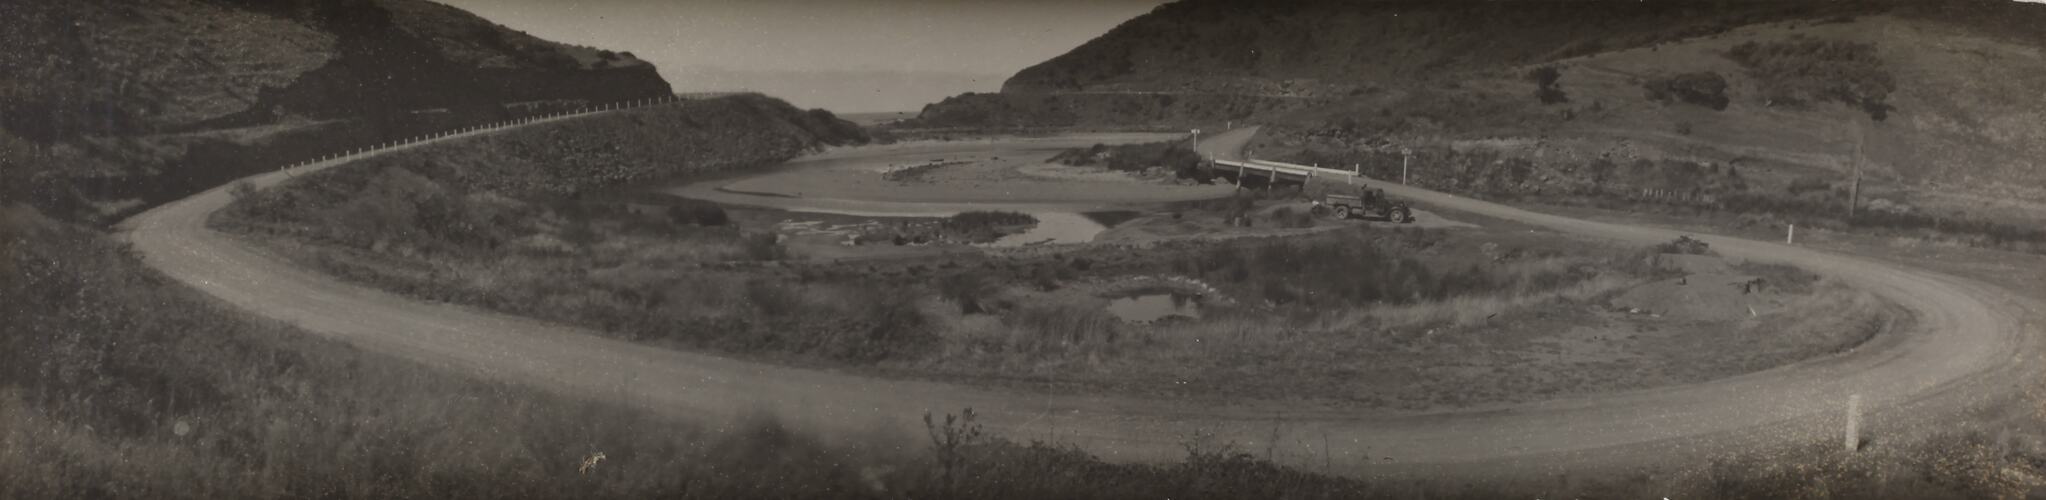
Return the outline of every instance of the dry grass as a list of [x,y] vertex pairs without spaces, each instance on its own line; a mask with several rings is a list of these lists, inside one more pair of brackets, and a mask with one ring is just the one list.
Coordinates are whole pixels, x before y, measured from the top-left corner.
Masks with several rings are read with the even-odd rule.
[[[1326,497],[1409,496],[1359,481],[1318,476],[1247,458],[1162,464],[1109,464],[1074,449],[1040,444],[1021,445],[963,432],[949,447],[901,447],[914,437],[878,435],[824,438],[783,427],[773,416],[758,415],[727,422],[676,422],[604,403],[467,378],[372,354],[283,325],[250,319],[155,274],[101,236],[11,209],[0,213],[6,272],[0,278],[0,406],[0,498],[909,498],[1047,498],[1185,497],[1205,494]],[[607,459],[586,471],[581,465],[600,452]]]
[[1529,307],[1559,301],[1586,302],[1643,282],[1641,278],[1622,276],[1602,275],[1557,289],[1513,292],[1499,294],[1467,295],[1421,303],[1382,306],[1348,313],[1326,322],[1333,328],[1353,328],[1365,326],[1387,329],[1408,329],[1444,325],[1459,327],[1470,327],[1484,324],[1501,315]]

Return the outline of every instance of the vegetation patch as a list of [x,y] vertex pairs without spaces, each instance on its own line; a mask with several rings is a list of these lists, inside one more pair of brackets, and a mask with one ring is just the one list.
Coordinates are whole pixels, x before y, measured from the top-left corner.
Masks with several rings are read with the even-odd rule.
[[1116,145],[1112,146],[1097,144],[1090,147],[1064,150],[1046,160],[1072,166],[1100,166],[1111,170],[1129,172],[1141,172],[1154,168],[1162,168],[1183,178],[1194,177],[1201,161],[1200,155],[1187,146],[1186,141],[1177,140],[1153,143]]
[[988,242],[1008,234],[1016,233],[1035,225],[1039,222],[1036,217],[1024,213],[1005,211],[965,211],[946,218],[941,224],[944,231],[951,233],[958,239],[975,242]]
[[926,175],[946,166],[963,165],[969,163],[965,161],[935,161],[890,169],[882,174],[883,179],[893,182],[909,183],[914,182],[926,182]]
[[[1742,164],[1673,159],[1624,161],[1603,157],[1540,160],[1484,148],[1418,147],[1414,155],[1427,159],[1427,174],[1413,176],[1412,184],[1435,190],[1479,196],[1502,201],[1518,200],[1613,209],[1657,211],[1684,214],[1714,213],[1737,218],[1745,225],[1759,221],[1780,229],[1789,222],[1802,228],[1848,230],[1989,248],[2035,253],[2046,251],[2046,230],[1955,213],[1936,213],[1889,201],[1866,200],[1862,208],[1849,217],[1846,209],[1851,195],[1834,175],[1804,175],[1786,180],[1750,175],[1753,168]],[[1403,156],[1394,148],[1321,147],[1319,142],[1285,153],[1280,160],[1300,164],[1357,165],[1364,175],[1384,179],[1400,179]]]
[[1683,73],[1650,79],[1642,83],[1648,100],[1660,103],[1684,103],[1716,110],[1725,110],[1729,104],[1730,100],[1726,93],[1728,85],[1724,77],[1713,71]]
[[1896,87],[1895,80],[1883,63],[1874,45],[1862,42],[1794,36],[1787,40],[1764,42],[1749,41],[1735,46],[1726,53],[1726,57],[1743,66],[1760,82],[1760,90],[1768,105],[1794,108],[1822,102],[1834,102],[1858,108],[1880,121],[1891,108],[1885,100]]
[[1683,235],[1674,240],[1656,245],[1651,249],[1659,253],[1686,255],[1705,255],[1711,253],[1708,243],[1691,237],[1687,235]]
[[1538,101],[1545,105],[1558,104],[1570,102],[1568,96],[1562,89],[1559,83],[1561,72],[1556,66],[1548,65],[1536,68],[1528,73],[1527,79],[1536,84],[1537,88],[1534,94]]

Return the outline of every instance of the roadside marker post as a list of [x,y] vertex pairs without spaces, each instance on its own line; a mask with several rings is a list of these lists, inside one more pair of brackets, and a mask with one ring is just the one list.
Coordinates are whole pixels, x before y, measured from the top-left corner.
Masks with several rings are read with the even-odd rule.
[[1786,245],[1794,245],[1795,227],[1795,223],[1788,224],[1788,231],[1786,237]]
[[1860,442],[1858,435],[1860,423],[1860,408],[1861,398],[1859,394],[1850,395],[1848,400],[1845,430],[1845,439],[1844,443],[1847,451],[1853,452],[1858,450]]
[[1409,166],[1412,153],[1411,149],[1403,146],[1401,150],[1403,156],[1402,167],[1402,177],[1401,181],[1402,185],[1407,185],[1409,182]]

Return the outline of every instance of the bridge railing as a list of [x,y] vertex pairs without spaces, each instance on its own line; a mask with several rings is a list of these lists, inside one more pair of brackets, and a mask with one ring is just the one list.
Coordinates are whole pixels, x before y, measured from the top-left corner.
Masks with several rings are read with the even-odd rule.
[[332,161],[353,159],[389,150],[451,137],[491,132],[529,124],[572,118],[606,112],[660,106],[701,99],[695,95],[674,94],[665,96],[601,103],[569,110],[546,113],[455,128],[323,154],[281,166],[278,170],[284,170]]
[[1297,175],[1311,182],[1315,179],[1322,178],[1340,179],[1347,183],[1354,183],[1363,177],[1358,171],[1347,169],[1337,169],[1257,159],[1244,160],[1210,159],[1210,170],[1228,170],[1233,169],[1237,171],[1239,182],[1244,175],[1254,173],[1270,178],[1274,178],[1281,174]]

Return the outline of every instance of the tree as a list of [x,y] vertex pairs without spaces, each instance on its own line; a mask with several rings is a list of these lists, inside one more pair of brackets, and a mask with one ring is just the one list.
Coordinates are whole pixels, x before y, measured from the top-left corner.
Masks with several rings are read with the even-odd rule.
[[1560,70],[1554,66],[1543,66],[1530,71],[1527,78],[1537,84],[1535,95],[1544,105],[1564,103],[1569,101],[1566,93],[1560,89],[1558,82],[1561,75]]

